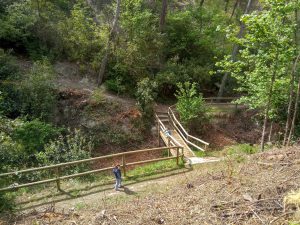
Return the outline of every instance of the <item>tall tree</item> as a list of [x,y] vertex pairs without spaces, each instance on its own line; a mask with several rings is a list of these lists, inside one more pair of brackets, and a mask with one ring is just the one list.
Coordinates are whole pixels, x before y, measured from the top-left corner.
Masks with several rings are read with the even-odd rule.
[[289,102],[287,112],[287,118],[285,127],[285,131],[284,136],[283,145],[288,145],[289,142],[286,141],[288,141],[289,133],[291,129],[291,122],[293,119],[291,118],[292,114],[292,107],[294,99],[294,87],[295,79],[297,64],[299,60],[300,54],[299,54],[296,59],[293,65],[292,72],[291,71],[290,85]]
[[237,7],[239,6],[240,2],[240,0],[236,0],[235,4],[234,4],[230,18],[230,21],[234,15],[235,12]]
[[200,5],[202,7],[204,3],[205,0],[201,0]]
[[[218,97],[222,97],[224,93],[226,82],[228,78],[229,74],[228,72],[224,74],[222,78],[218,94]],[[239,45],[235,43],[233,47],[232,53],[231,55],[231,59],[233,62],[236,61],[237,53],[238,55]],[[240,28],[239,32],[237,36],[239,39],[243,37],[245,29],[245,25],[242,21],[240,24]],[[248,14],[250,10],[252,2],[252,0],[248,0],[248,2],[245,10],[244,15]]]
[[[294,80],[296,79],[297,67],[300,57],[300,52],[296,59],[293,66],[291,83],[290,88],[290,94],[289,101],[287,118],[284,137],[283,145],[290,145],[291,139],[293,135],[297,114],[298,109],[298,105],[300,90],[300,77],[298,77],[298,86],[296,94],[296,99],[294,99],[293,99],[294,95]],[[299,22],[298,9],[296,6],[295,13],[295,20],[296,26],[294,36],[295,44],[297,49],[299,50],[299,34],[298,36],[299,28]],[[292,106],[293,100],[294,100],[294,109],[293,107],[294,112],[292,116]],[[298,4],[298,0],[294,1]]]
[[295,51],[294,42],[292,38],[294,30],[294,22],[290,20],[293,4],[274,0],[265,0],[265,7],[262,11],[243,16],[242,21],[248,29],[243,38],[238,38],[232,34],[231,35],[233,41],[243,47],[242,48],[239,60],[233,61],[231,56],[227,56],[224,61],[217,64],[223,67],[223,72],[231,73],[237,80],[240,86],[238,90],[247,94],[239,100],[247,104],[251,108],[260,109],[264,118],[263,123],[261,142],[261,150],[264,150],[266,130],[269,119],[275,117],[278,113],[278,107],[282,102],[282,96],[288,96],[289,77],[288,72],[290,67],[290,63],[295,57]]
[[117,32],[118,22],[120,14],[120,10],[121,0],[117,0],[115,11],[114,19],[113,20],[112,27],[107,40],[105,52],[101,62],[100,70],[99,70],[97,82],[98,85],[101,85],[104,79],[105,74],[107,65],[108,63],[108,57],[110,52],[111,44],[115,39],[117,34]]
[[299,77],[297,90],[296,97],[294,105],[294,111],[293,115],[290,129],[289,134],[287,141],[287,145],[290,145],[291,140],[294,132],[295,124],[297,116],[299,104],[300,92],[300,79]]
[[166,0],[162,0],[162,5],[160,17],[160,31],[163,32],[165,28],[166,19],[167,13],[168,1]]

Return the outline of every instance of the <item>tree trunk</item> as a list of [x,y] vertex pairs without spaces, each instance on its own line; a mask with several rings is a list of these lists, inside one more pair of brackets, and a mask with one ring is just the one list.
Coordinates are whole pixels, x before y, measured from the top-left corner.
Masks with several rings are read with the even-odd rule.
[[168,4],[167,0],[162,0],[162,5],[160,19],[160,31],[163,32],[165,28],[166,17],[167,13],[167,8]]
[[121,0],[117,0],[117,6],[116,4],[115,14],[112,26],[111,31],[108,38],[107,42],[104,56],[101,62],[101,66],[99,72],[97,82],[98,85],[101,85],[104,79],[105,74],[107,65],[108,63],[108,58],[110,50],[111,42],[114,41],[115,37],[116,37],[117,31],[118,22],[120,14],[120,8]]
[[300,79],[299,77],[298,84],[298,85],[296,97],[294,108],[294,110],[291,126],[286,146],[290,145],[290,142],[294,132],[294,130],[297,114],[299,102],[300,88]]
[[[219,90],[218,95],[218,97],[222,97],[224,93],[226,82],[228,78],[229,74],[228,72],[223,75]],[[239,49],[239,45],[238,44],[234,44],[231,59],[232,61],[236,61],[236,57]],[[240,38],[243,36],[245,28],[245,24],[241,22],[239,34],[238,33],[237,37]],[[252,0],[248,0],[247,6],[245,10],[244,14],[248,14],[249,11],[251,6]]]
[[270,129],[268,138],[268,142],[271,142],[272,136],[273,126],[273,122],[272,120],[270,127]]
[[229,0],[225,0],[225,4],[224,11],[227,12],[229,3]]
[[204,3],[205,0],[201,0],[200,5],[200,7],[202,7]]
[[233,8],[230,18],[230,21],[234,15],[235,12],[239,2],[239,0],[236,0],[236,1]]
[[[297,65],[300,57],[300,51],[294,63],[291,76],[292,76],[291,79],[290,89],[289,102],[287,115],[287,119],[286,123],[284,136],[283,145],[289,145],[292,134],[290,134],[293,126],[291,123],[292,117],[291,119],[292,113],[292,108],[294,93],[294,84],[296,72]],[[294,37],[296,47],[298,47],[298,30],[299,32],[298,25],[298,11],[296,8],[295,13],[295,21],[297,25],[295,30]]]
[[293,104],[294,92],[294,88],[295,76],[297,64],[299,60],[300,56],[300,53],[299,53],[294,63],[291,75],[290,87],[289,100],[287,115],[287,119],[285,127],[285,131],[284,136],[283,145],[285,145],[287,140],[291,124],[292,105]]
[[261,149],[259,150],[263,151],[264,150],[265,140],[265,136],[267,124],[269,116],[269,112],[270,108],[271,100],[273,93],[273,88],[276,76],[276,72],[277,66],[275,66],[272,76],[271,81],[269,93],[266,108],[265,110],[264,121],[262,134],[261,141]]
[[36,0],[37,5],[38,15],[39,19],[41,19],[40,5],[40,4],[39,0]]

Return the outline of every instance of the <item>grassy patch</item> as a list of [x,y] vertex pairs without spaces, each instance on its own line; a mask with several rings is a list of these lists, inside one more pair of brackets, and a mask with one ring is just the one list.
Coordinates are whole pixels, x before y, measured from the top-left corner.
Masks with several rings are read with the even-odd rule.
[[203,151],[197,150],[195,150],[193,149],[194,154],[198,157],[204,157],[208,156],[208,153]]
[[157,162],[153,163],[138,167],[132,170],[128,171],[126,180],[135,180],[139,178],[140,179],[138,180],[145,179],[145,177],[151,176],[156,174],[159,173],[171,171],[179,168],[183,168],[184,166],[184,164],[181,159],[179,162],[179,165],[176,164],[176,159],[172,160],[170,160]]
[[197,149],[192,147],[193,148],[191,148],[194,153],[196,156],[197,157],[219,157],[220,151],[216,150],[201,151]]
[[236,145],[229,147],[227,152],[229,156],[230,155],[239,154],[241,153],[248,154],[253,154],[258,152],[258,147],[256,146],[251,145],[247,144],[239,144],[237,145]]

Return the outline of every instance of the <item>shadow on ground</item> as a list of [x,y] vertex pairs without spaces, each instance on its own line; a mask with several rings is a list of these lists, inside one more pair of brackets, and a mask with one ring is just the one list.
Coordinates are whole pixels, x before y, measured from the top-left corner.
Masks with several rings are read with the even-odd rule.
[[[77,189],[76,188],[64,190],[60,189],[57,193],[45,195],[37,198],[32,198],[27,201],[22,201],[18,202],[19,210],[17,211],[23,211],[33,209],[39,207],[48,205],[52,205],[56,203],[65,201],[67,200],[79,198],[94,194],[99,193],[106,191],[113,190],[114,181],[109,181],[105,183],[100,185],[98,184],[94,184],[90,186],[86,186],[85,188]],[[172,170],[166,170],[155,173],[155,177],[153,177],[153,174],[144,174],[138,177],[128,177],[124,183],[125,187],[122,189],[120,189],[120,192],[123,192],[128,195],[136,195],[139,194],[129,189],[128,186],[140,183],[169,177],[174,176],[188,172],[192,171],[194,169],[191,167],[187,168],[183,168]],[[165,174],[161,176],[160,174]],[[58,198],[54,200],[53,198]]]

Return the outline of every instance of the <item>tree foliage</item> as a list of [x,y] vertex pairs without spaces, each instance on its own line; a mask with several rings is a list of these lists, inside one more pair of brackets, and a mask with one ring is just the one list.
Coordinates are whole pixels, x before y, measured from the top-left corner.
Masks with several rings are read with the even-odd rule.
[[177,99],[176,108],[180,116],[180,119],[184,125],[185,125],[191,130],[196,130],[198,131],[208,122],[209,118],[209,110],[204,101],[202,97],[198,92],[196,88],[196,83],[184,82],[186,83],[178,83],[178,89],[175,95]]
[[47,60],[42,60],[44,61],[39,61],[34,64],[31,70],[23,81],[20,89],[22,101],[22,112],[30,118],[38,118],[46,120],[49,120],[52,115],[54,110],[57,103],[57,93],[55,90],[55,86],[54,81],[55,75],[53,69]]
[[228,35],[231,40],[239,44],[243,48],[240,51],[240,58],[236,61],[232,61],[228,55],[222,62],[217,64],[223,68],[222,72],[230,72],[236,79],[238,83],[238,91],[245,95],[240,98],[239,102],[245,103],[253,109],[260,109],[265,118],[264,122],[262,140],[262,150],[263,146],[264,136],[267,122],[269,118],[276,118],[280,117],[281,109],[287,107],[289,91],[291,67],[293,61],[296,56],[296,48],[294,38],[296,24],[295,23],[292,16],[294,12],[299,6],[296,1],[266,0],[263,11],[257,11],[242,17],[242,21],[247,28],[247,32],[242,39],[235,38],[233,31],[228,31]]

